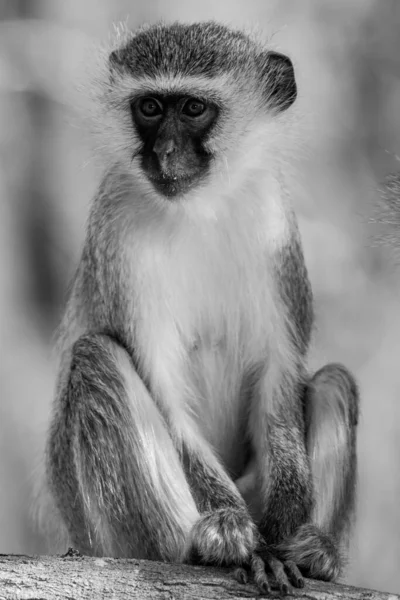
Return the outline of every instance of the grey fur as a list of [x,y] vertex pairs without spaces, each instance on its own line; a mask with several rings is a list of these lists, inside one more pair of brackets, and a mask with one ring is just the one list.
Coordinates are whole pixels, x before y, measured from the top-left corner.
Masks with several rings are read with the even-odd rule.
[[[121,355],[126,352],[106,335],[87,335],[79,338],[73,347],[69,378],[59,391],[57,410],[49,436],[48,453],[50,484],[57,504],[70,532],[74,546],[84,553],[93,555],[140,556],[161,560],[178,560],[188,532],[184,530],[184,522],[179,519],[179,510],[169,511],[168,499],[171,505],[177,498],[191,500],[189,488],[180,490],[174,498],[171,481],[162,482],[164,495],[152,493],[154,483],[146,464],[152,438],[159,443],[159,459],[168,453],[169,442],[170,461],[175,461],[178,469],[179,459],[166,432],[166,425],[144,387],[139,385],[131,390],[124,385],[123,376],[119,370],[120,361],[115,354],[116,349]],[[159,479],[164,476],[160,461]],[[130,359],[126,353],[125,360],[129,365]],[[137,377],[131,364],[133,378]],[[161,526],[154,526],[161,518]]]
[[[245,247],[232,259],[238,241],[229,238],[221,220],[216,254],[207,257],[195,230],[179,239],[172,216],[182,217],[178,203],[172,210],[138,180],[117,157],[105,175],[91,209],[85,244],[60,334],[62,361],[48,448],[48,481],[58,508],[75,547],[88,554],[250,565],[262,587],[268,589],[268,579],[261,570],[258,550],[278,580],[281,592],[303,584],[297,568],[316,578],[333,579],[341,571],[340,537],[353,509],[356,466],[355,454],[358,396],[352,376],[341,366],[328,366],[309,380],[305,364],[313,323],[312,294],[294,216],[275,205],[276,243],[253,253],[253,231],[245,232]],[[160,25],[140,30],[110,56],[110,87],[125,73],[134,78],[179,75],[199,76],[211,83],[229,71],[237,91],[242,84],[264,115],[266,107],[283,111],[295,100],[296,90],[291,60],[266,49],[244,34],[213,23],[191,25]],[[238,273],[235,257],[242,268],[241,276],[256,288],[262,281],[260,296],[254,300],[240,279],[239,300],[229,293],[232,313],[218,312],[218,294],[210,297],[197,288],[204,305],[196,306],[196,294],[185,289],[187,279],[196,284],[202,269],[204,285],[212,278],[218,293],[219,278]],[[313,522],[318,506],[319,484],[314,476],[321,457],[321,430],[333,438],[331,478],[338,487],[325,494],[333,515],[322,524]],[[174,234],[192,253],[198,264],[179,263],[184,275],[172,290],[173,269],[163,289],[163,260],[172,254]],[[268,300],[274,339],[264,339],[261,329],[267,317],[259,298]],[[247,504],[246,485],[252,486],[260,514],[252,519]],[[245,225],[227,221],[239,241]],[[235,368],[238,384],[223,388]],[[171,330],[158,331],[173,314]],[[222,390],[222,395],[206,386],[210,381]],[[223,372],[216,372],[212,365],[218,360]],[[190,321],[196,307],[201,317]],[[286,235],[284,245],[278,245],[281,233]],[[129,103],[121,102],[117,110],[125,110]],[[255,269],[248,259],[260,260]],[[167,316],[153,324],[159,313]],[[222,428],[214,439],[216,423]],[[202,247],[193,249],[192,238]],[[222,135],[217,126],[211,135]],[[246,338],[248,323],[254,327]],[[271,194],[276,203],[276,186]]]
[[353,376],[343,365],[332,363],[322,368],[313,376],[308,385],[305,395],[305,407],[306,433],[309,447],[308,451],[313,454],[313,438],[311,430],[316,426],[312,423],[316,418],[316,407],[325,404],[327,408],[323,407],[322,412],[326,418],[331,418],[333,426],[341,430],[335,436],[342,440],[343,448],[338,447],[330,450],[344,456],[340,466],[341,490],[333,504],[333,509],[329,522],[325,524],[325,530],[339,540],[344,536],[348,536],[354,511],[356,497],[357,463],[356,447],[357,437],[357,428],[359,417],[359,393],[357,385]]
[[303,355],[307,351],[311,338],[314,318],[313,301],[312,291],[304,261],[302,246],[297,236],[293,236],[292,243],[281,250],[277,262],[278,277],[282,298],[289,312],[293,329],[292,334],[294,343],[299,344],[299,350]]
[[266,49],[242,31],[230,29],[223,25],[212,21],[187,25],[180,23],[169,25],[160,24],[139,30],[123,46],[111,53],[110,64],[113,69],[130,72],[136,77],[154,77],[165,74],[180,76],[202,76],[213,78],[229,73],[237,76],[238,80],[242,81],[242,74],[246,73],[249,78],[255,76],[258,85],[264,86],[264,96],[269,106],[284,110],[296,100],[297,92],[293,67],[289,58],[280,54]]

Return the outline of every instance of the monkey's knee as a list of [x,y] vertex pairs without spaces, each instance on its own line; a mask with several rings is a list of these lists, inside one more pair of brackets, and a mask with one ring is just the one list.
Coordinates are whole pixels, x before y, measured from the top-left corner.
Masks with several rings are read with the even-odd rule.
[[108,337],[99,335],[85,335],[73,345],[69,375],[59,393],[58,403],[48,445],[49,472],[52,489],[73,541],[78,548],[85,553],[117,556],[154,558],[165,560],[179,560],[184,550],[186,537],[198,514],[179,463],[179,459],[163,420],[125,350]]
[[359,396],[355,379],[345,367],[339,364],[329,364],[318,371],[310,381],[305,396],[306,443],[310,458],[315,492],[315,505],[312,520],[325,531],[333,533],[339,538],[348,525],[354,508],[357,464],[356,453],[356,435],[359,411]]
[[63,373],[56,401],[54,414],[47,446],[47,470],[50,489],[70,535],[72,544],[85,554],[115,554],[116,550],[109,515],[115,508],[112,501],[106,510],[110,495],[116,495],[116,505],[119,501],[115,487],[115,475],[121,470],[117,464],[120,458],[116,450],[120,450],[121,443],[116,443],[117,432],[124,436],[128,415],[124,400],[124,386],[113,352],[114,341],[103,335],[85,335],[78,339],[72,347],[68,372]]
[[331,363],[323,367],[315,373],[308,383],[305,398],[305,418],[307,431],[310,427],[315,426],[315,421],[318,420],[318,425],[323,423],[324,419],[339,421],[344,423],[351,428],[357,426],[359,415],[359,394],[357,384],[353,375],[345,366],[337,363]]

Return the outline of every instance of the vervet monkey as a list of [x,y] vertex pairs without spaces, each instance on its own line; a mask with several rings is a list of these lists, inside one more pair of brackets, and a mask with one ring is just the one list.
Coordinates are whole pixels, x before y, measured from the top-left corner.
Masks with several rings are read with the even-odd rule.
[[296,97],[295,71],[289,58],[266,47],[248,35],[214,23],[157,25],[129,34],[109,56],[106,75],[100,84],[98,97],[108,165],[91,209],[85,244],[60,332],[62,359],[48,444],[48,481],[73,545],[84,554],[251,566],[262,589],[270,588],[261,558],[273,574],[281,591],[304,584],[301,574],[329,581],[341,572],[341,540],[348,527],[354,503],[356,464],[357,387],[351,374],[341,365],[327,365],[310,379],[306,364],[313,322],[313,300],[296,222],[285,180],[285,152],[290,142],[290,108]]

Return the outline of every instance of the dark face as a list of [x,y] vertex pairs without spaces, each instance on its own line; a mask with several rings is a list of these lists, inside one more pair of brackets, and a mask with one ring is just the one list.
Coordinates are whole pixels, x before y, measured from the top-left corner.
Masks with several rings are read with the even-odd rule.
[[133,122],[139,136],[143,143],[140,152],[142,167],[149,180],[157,191],[169,198],[173,198],[183,194],[203,179],[207,174],[213,156],[205,149],[204,144],[207,137],[218,117],[218,109],[215,105],[190,96],[164,95],[140,96],[131,102]]

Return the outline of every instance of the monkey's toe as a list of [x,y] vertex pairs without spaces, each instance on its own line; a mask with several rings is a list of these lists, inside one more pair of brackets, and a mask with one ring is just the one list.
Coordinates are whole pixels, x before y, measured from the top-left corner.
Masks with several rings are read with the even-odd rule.
[[[281,595],[286,595],[290,593],[292,589],[291,582],[297,587],[301,587],[301,582],[298,586],[295,584],[300,582],[296,578],[292,578],[294,571],[291,563],[288,564],[281,561],[269,551],[264,548],[261,556],[267,570],[271,572],[275,581],[275,586],[279,591]],[[295,575],[300,574],[300,579],[302,580],[300,572]]]
[[271,594],[271,588],[268,577],[265,571],[264,561],[262,559],[257,553],[253,553],[248,563],[244,566],[235,568],[234,572],[234,576],[237,581],[242,584],[247,584],[249,580],[249,573],[253,576],[254,582],[262,594]]
[[285,561],[283,564],[286,572],[291,583],[294,587],[299,588],[304,588],[304,579],[297,565],[292,561]]
[[254,582],[263,594],[271,594],[271,588],[269,580],[267,575],[265,571],[265,567],[264,562],[260,556],[256,553],[253,553],[250,563],[250,568],[254,578]]
[[[257,551],[252,554],[250,559],[245,566],[235,569],[235,578],[241,583],[247,583],[248,579],[247,574],[248,570],[251,574],[255,584],[262,594],[270,594],[272,589],[277,589],[282,597],[292,592],[292,587],[300,588],[304,588],[304,579],[296,565],[290,561],[281,561],[277,558],[263,545],[262,549],[260,548],[261,554]],[[269,576],[266,571],[270,572]]]
[[203,514],[193,527],[191,534],[191,555],[197,556],[200,562],[208,564],[231,565],[239,565],[247,562],[256,545],[256,528],[250,517],[244,510],[226,508]]

